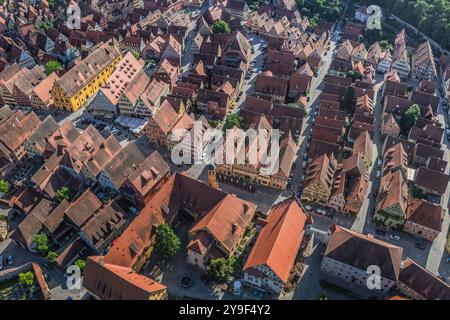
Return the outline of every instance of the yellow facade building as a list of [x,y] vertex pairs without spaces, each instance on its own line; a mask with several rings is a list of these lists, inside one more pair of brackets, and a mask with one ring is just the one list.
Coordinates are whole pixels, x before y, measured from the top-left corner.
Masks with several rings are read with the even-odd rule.
[[54,81],[51,93],[55,108],[60,110],[75,111],[84,106],[89,99],[97,94],[99,89],[106,81],[113,72],[118,63],[122,58],[122,54],[117,44],[110,42],[108,43],[102,43],[97,46],[92,53],[66,73],[58,80]]

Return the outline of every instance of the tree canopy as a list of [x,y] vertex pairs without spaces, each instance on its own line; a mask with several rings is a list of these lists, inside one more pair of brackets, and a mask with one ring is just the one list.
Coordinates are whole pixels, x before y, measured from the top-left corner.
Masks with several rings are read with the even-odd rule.
[[419,119],[421,113],[420,108],[417,104],[412,104],[408,109],[403,115],[401,119],[401,128],[404,133],[405,133],[409,132],[412,127],[416,124],[418,119]]
[[79,260],[76,260],[74,264],[79,267],[81,271],[85,271],[84,270],[86,266],[86,261],[82,259],[77,259]]
[[157,229],[155,239],[155,248],[156,252],[165,258],[169,258],[173,256],[177,253],[180,248],[181,243],[179,239],[173,231],[168,224],[160,224]]
[[51,60],[45,64],[45,71],[46,75],[50,75],[52,73],[56,71],[63,71],[64,69],[59,61],[55,60]]
[[70,189],[67,187],[65,186],[59,189],[55,192],[55,196],[58,200],[58,201],[62,202],[64,200],[69,200],[70,196]]
[[49,243],[47,235],[44,233],[39,233],[33,237],[33,242],[35,243],[37,251],[43,254],[47,253],[49,249]]
[[244,119],[243,117],[236,114],[231,114],[226,117],[224,125],[224,130],[231,129],[236,126],[238,128],[243,128],[244,124]]
[[309,17],[310,22],[314,27],[319,19],[324,19],[330,21],[335,21],[341,13],[343,8],[342,4],[340,0],[296,0],[297,6],[301,12]]
[[208,263],[205,270],[205,275],[210,279],[220,283],[226,282],[229,277],[233,274],[235,265],[235,258],[232,256],[227,259],[223,258],[211,259]]
[[228,23],[222,20],[218,20],[212,25],[212,29],[213,33],[230,33],[231,31],[230,27],[229,27]]
[[32,287],[34,284],[34,273],[30,271],[29,272],[19,273],[18,277],[19,279],[19,283],[27,287]]
[[421,31],[432,38],[442,46],[447,49],[450,49],[450,1],[446,0],[370,0],[359,0],[359,2],[365,5],[369,5],[374,4],[386,9],[406,22],[416,27]]
[[9,185],[7,181],[3,179],[0,179],[0,191],[4,193],[8,193],[9,189]]
[[46,260],[50,263],[55,263],[58,255],[57,254],[56,252],[50,251],[47,253]]

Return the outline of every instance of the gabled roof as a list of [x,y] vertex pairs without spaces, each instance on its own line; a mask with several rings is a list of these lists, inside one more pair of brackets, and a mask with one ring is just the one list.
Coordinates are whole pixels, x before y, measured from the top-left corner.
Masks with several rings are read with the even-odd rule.
[[365,235],[337,225],[333,225],[329,228],[332,232],[325,253],[325,257],[331,258],[350,266],[366,271],[369,266],[373,265],[380,266],[381,276],[397,282],[400,272],[400,266],[402,255],[402,248],[374,238],[372,235]]
[[194,234],[202,230],[207,230],[212,237],[222,245],[220,246],[230,253],[241,238],[248,224],[253,217],[256,207],[253,203],[246,202],[235,196],[227,194],[224,199],[220,202],[209,212],[192,227],[189,231],[190,234]]
[[378,195],[377,202],[377,210],[382,210],[398,205],[400,208],[403,214],[405,213],[407,208],[407,204],[408,188],[406,183],[401,172],[398,170],[394,172],[388,172],[385,174],[383,176],[380,183],[380,191]]
[[415,184],[424,188],[429,189],[440,194],[444,194],[446,190],[449,180],[449,175],[438,172],[425,167],[421,167],[416,171]]
[[409,258],[407,258],[403,265],[399,278],[399,282],[406,286],[413,291],[421,296],[426,300],[450,300],[450,286],[421,266]]
[[92,189],[87,189],[79,198],[72,203],[70,207],[66,210],[65,215],[73,222],[76,227],[82,227],[94,214],[97,210],[101,208],[102,203],[97,197],[91,190]]
[[104,262],[102,257],[94,256],[87,259],[86,271],[83,280],[83,286],[103,300],[148,300],[150,295],[166,289],[165,286],[143,275],[137,273],[130,268],[115,265]]
[[441,206],[435,205],[426,201],[421,199],[409,198],[408,201],[408,205],[405,216],[407,220],[436,231],[441,232],[442,228],[443,216],[444,212]]
[[273,206],[268,214],[268,222],[262,229],[243,268],[244,272],[248,269],[261,265],[267,266],[285,283],[288,281],[289,275],[293,266],[300,247],[307,222],[308,216],[304,213],[297,200],[291,197]]

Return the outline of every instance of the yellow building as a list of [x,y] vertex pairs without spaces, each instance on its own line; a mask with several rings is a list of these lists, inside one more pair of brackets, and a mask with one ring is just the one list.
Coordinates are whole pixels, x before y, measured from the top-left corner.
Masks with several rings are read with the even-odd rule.
[[111,43],[100,43],[94,51],[77,65],[70,70],[59,79],[54,82],[51,93],[54,103],[54,107],[60,110],[75,111],[84,105],[91,97],[96,95],[99,89],[106,81],[112,73],[120,60],[122,59],[122,54],[119,49],[118,45]]

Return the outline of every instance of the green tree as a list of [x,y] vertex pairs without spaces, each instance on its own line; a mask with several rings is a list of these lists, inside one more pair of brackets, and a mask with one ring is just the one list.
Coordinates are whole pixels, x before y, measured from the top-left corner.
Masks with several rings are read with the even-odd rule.
[[135,50],[131,50],[131,52],[135,58],[136,59],[138,60],[140,57],[141,56],[139,52]]
[[34,284],[34,273],[30,271],[29,272],[21,273],[20,272],[18,276],[19,282],[20,284],[25,287],[32,287]]
[[230,27],[229,27],[228,23],[222,20],[218,20],[212,25],[212,29],[213,33],[230,33],[231,31]]
[[76,260],[74,264],[79,267],[81,271],[84,271],[86,266],[86,261],[82,259],[77,259],[79,260]]
[[156,252],[165,258],[169,258],[173,256],[177,253],[180,248],[181,243],[179,239],[171,228],[168,224],[160,224],[157,229],[155,239],[155,248]]
[[9,189],[9,185],[7,181],[3,179],[0,179],[0,191],[4,193],[8,193]]
[[417,104],[412,104],[408,109],[403,115],[401,118],[401,123],[400,121],[402,131],[405,133],[408,133],[412,127],[416,124],[418,119],[419,119],[421,113],[420,108]]
[[227,259],[223,258],[211,259],[208,263],[205,270],[205,275],[210,279],[220,283],[226,282],[231,275],[233,274],[235,266],[235,258],[232,256]]
[[329,300],[328,296],[327,295],[322,293],[319,297],[319,300]]
[[244,119],[243,117],[236,114],[231,114],[226,117],[224,125],[224,130],[231,129],[236,126],[238,128],[243,128],[244,124]]
[[47,254],[46,259],[48,262],[52,264],[56,262],[57,256],[58,256],[56,252],[50,251]]
[[352,78],[353,83],[354,82],[358,79],[362,79],[362,78],[361,74],[358,73],[353,70],[349,70],[348,72],[347,70],[346,77]]
[[62,202],[64,200],[69,200],[70,196],[70,189],[68,187],[64,186],[55,192],[55,196],[58,200],[58,201]]
[[33,237],[33,242],[35,243],[37,251],[41,253],[41,254],[45,254],[48,252],[49,248],[49,241],[47,235],[44,233],[39,233]]
[[59,61],[55,60],[54,60],[47,62],[45,66],[45,71],[46,75],[50,75],[52,73],[56,71],[63,71],[64,69]]

